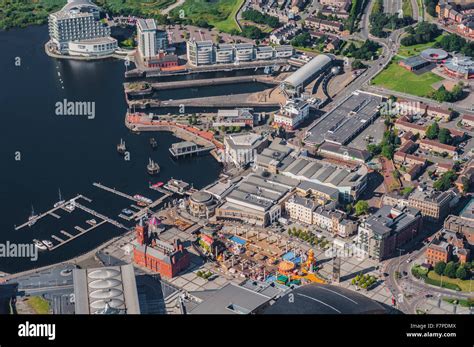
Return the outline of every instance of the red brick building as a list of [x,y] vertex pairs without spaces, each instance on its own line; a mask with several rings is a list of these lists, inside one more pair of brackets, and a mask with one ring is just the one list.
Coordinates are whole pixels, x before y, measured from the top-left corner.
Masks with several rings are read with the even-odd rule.
[[173,278],[180,272],[184,270],[189,266],[190,260],[190,255],[179,239],[173,244],[166,243],[156,238],[150,237],[147,225],[141,220],[139,224],[135,227],[136,235],[136,239],[133,244],[134,246],[134,262],[138,265],[145,267],[153,271],[158,273],[162,276],[168,278]]

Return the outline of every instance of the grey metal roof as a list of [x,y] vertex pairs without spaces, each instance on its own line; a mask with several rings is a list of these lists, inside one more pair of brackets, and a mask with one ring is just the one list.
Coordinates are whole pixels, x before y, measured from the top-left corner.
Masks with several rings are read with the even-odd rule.
[[375,233],[382,236],[392,233],[397,233],[414,222],[418,218],[422,218],[420,213],[417,209],[409,208],[397,209],[391,206],[385,205],[378,210],[365,221],[365,225],[371,229]]
[[191,314],[248,314],[265,304],[271,299],[271,297],[247,288],[230,283],[216,291],[205,300],[189,312]]
[[339,192],[337,189],[323,185],[307,181],[302,181],[298,186],[298,188],[306,191],[309,190],[318,191],[326,194],[332,197],[337,199]]
[[[337,286],[312,283],[295,289],[278,300],[272,305],[261,309],[256,313],[271,314],[382,314],[387,313],[386,309],[378,302],[354,291]],[[292,295],[293,300],[289,300],[288,295]]]
[[73,279],[75,299],[75,314],[115,313],[140,314],[137,289],[133,265],[128,264],[123,266],[119,266],[89,269],[73,269]]
[[378,113],[378,108],[383,99],[381,96],[359,91],[356,91],[347,98],[340,104],[324,116],[316,121],[307,131],[307,136],[305,140],[309,143],[318,144],[327,141],[344,145],[349,142],[359,133],[375,119]]
[[305,83],[308,78],[321,71],[329,64],[331,63],[332,59],[329,55],[321,54],[314,58],[306,64],[300,68],[291,75],[285,79],[283,83],[291,85],[295,87]]

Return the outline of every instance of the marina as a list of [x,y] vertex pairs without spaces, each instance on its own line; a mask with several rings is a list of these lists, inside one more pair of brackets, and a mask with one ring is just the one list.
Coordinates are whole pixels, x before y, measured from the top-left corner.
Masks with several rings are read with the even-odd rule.
[[105,220],[103,220],[96,225],[84,230],[80,231],[80,233],[75,235],[71,235],[71,234],[66,232],[63,230],[61,230],[61,233],[68,237],[68,239],[64,240],[54,235],[50,236],[54,239],[59,242],[59,243],[48,249],[52,251],[62,246],[91,231],[108,222]]
[[[126,103],[123,97],[123,73],[125,69],[123,61],[90,62],[86,63],[52,59],[41,49],[31,49],[48,40],[48,25],[41,25],[19,30],[14,29],[0,33],[5,46],[16,47],[18,56],[29,56],[29,69],[20,69],[9,62],[8,54],[0,57],[4,76],[10,83],[1,87],[3,96],[10,98],[3,103],[5,114],[15,114],[19,116],[6,119],[5,128],[15,129],[4,134],[4,145],[0,147],[0,156],[7,157],[19,150],[18,139],[25,138],[21,150],[21,161],[15,162],[2,173],[1,188],[10,203],[5,206],[4,217],[1,221],[0,240],[21,243],[31,242],[33,238],[40,240],[50,240],[56,245],[59,241],[52,234],[62,240],[69,239],[59,230],[63,230],[72,235],[80,232],[74,226],[87,230],[90,226],[85,220],[96,219],[98,224],[103,220],[89,214],[77,206],[67,209],[69,199],[81,194],[82,198],[78,200],[82,205],[114,219],[128,228],[130,222],[117,216],[126,207],[134,212],[143,210],[131,196],[138,194],[156,193],[148,188],[150,177],[146,171],[146,164],[150,155],[162,168],[158,180],[165,182],[174,177],[193,183],[197,187],[203,187],[211,183],[219,174],[221,167],[212,157],[203,157],[198,161],[181,161],[174,163],[167,149],[178,140],[172,133],[166,132],[138,135],[132,133],[124,126],[123,115],[126,109]],[[1,263],[0,271],[13,273],[68,260],[91,250],[128,230],[119,228],[109,223],[104,223],[98,228],[62,245],[59,252],[42,252],[35,263],[26,258],[4,259]],[[35,117],[37,114],[51,114],[51,100],[61,100],[72,97],[76,100],[94,101],[98,107],[96,119],[88,121],[81,117],[47,117]],[[119,196],[93,186],[93,182],[101,182],[122,192],[131,193],[125,201]],[[127,151],[132,152],[132,160],[127,163],[116,150],[121,138],[125,142]],[[53,208],[53,204],[58,203],[58,186],[66,201]],[[35,210],[32,227],[28,226],[32,203]],[[107,81],[108,87],[90,82],[98,78]],[[153,150],[148,140],[153,136],[159,145]],[[33,96],[28,103],[24,102],[24,94]],[[50,85],[38,94],[38,86]],[[196,171],[204,172],[200,177],[193,177]],[[35,171],[35,180],[28,176]],[[61,151],[69,155],[58,155]]]
[[53,213],[59,209],[64,209],[64,206],[69,203],[70,204],[77,203],[75,202],[79,199],[83,199],[90,202],[90,200],[82,195],[79,195],[74,198],[68,201],[56,206],[49,210],[41,214],[31,216],[28,221],[18,226],[14,226],[16,231],[28,226],[31,226],[38,221],[45,217],[49,215],[53,215],[53,217],[59,219],[60,217],[56,214]]

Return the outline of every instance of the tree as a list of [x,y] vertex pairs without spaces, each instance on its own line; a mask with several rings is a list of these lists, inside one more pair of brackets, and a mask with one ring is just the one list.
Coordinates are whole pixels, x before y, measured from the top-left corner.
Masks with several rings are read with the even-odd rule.
[[448,190],[451,186],[453,181],[456,179],[456,175],[454,171],[450,170],[449,171],[443,174],[433,185],[434,188],[439,191],[444,191]]
[[296,47],[307,47],[311,45],[311,36],[308,31],[295,36],[291,41],[291,44]]
[[352,62],[351,67],[354,70],[363,69],[367,67],[367,65],[363,64],[361,60],[357,59],[356,59]]
[[452,261],[449,261],[446,266],[444,271],[444,275],[450,278],[455,278],[456,276],[457,264]]
[[393,159],[394,152],[394,148],[393,145],[390,144],[386,144],[382,146],[381,155],[390,160]]
[[367,150],[372,156],[376,156],[376,155],[380,154],[381,150],[381,147],[375,144],[368,144],[367,146]]
[[433,122],[428,128],[426,132],[426,137],[430,139],[435,139],[438,137],[439,129],[440,131],[439,126],[437,122]]
[[438,137],[439,142],[443,144],[451,144],[452,142],[452,138],[450,132],[450,130],[446,128],[443,128],[439,130]]
[[392,173],[392,175],[395,179],[399,179],[400,177],[401,176],[399,171],[398,170],[394,170]]
[[434,269],[435,273],[441,276],[444,272],[446,267],[446,263],[442,261],[435,263]]
[[367,201],[363,200],[359,200],[354,206],[356,215],[358,216],[367,213],[369,209],[369,205]]
[[464,266],[459,266],[457,270],[456,271],[456,278],[463,280],[466,279],[467,275],[467,272]]

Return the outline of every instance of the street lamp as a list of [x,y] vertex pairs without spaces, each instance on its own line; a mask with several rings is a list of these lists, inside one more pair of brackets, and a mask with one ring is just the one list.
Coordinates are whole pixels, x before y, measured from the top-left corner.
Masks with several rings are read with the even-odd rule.
[[396,249],[399,251],[399,258],[398,271],[400,274],[401,259],[401,255],[404,250],[405,249],[399,248]]

